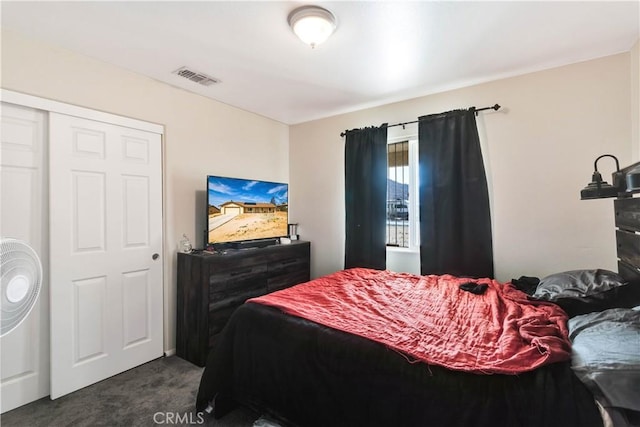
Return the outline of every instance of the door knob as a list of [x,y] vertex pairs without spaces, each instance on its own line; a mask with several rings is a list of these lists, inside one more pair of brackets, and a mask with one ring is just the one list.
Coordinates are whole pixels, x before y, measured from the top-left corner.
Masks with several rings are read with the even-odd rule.
[[152,256],[153,261],[154,260],[157,260],[159,258],[159,254],[158,253],[154,253]]

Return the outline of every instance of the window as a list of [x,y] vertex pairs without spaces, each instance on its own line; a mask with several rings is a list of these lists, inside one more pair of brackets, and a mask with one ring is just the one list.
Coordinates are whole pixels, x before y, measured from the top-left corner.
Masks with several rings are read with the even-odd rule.
[[394,247],[416,249],[419,245],[418,240],[419,236],[417,195],[418,191],[418,178],[417,168],[418,163],[417,140],[405,139],[398,141],[389,141],[387,150],[388,168],[387,172],[386,243],[388,247]]

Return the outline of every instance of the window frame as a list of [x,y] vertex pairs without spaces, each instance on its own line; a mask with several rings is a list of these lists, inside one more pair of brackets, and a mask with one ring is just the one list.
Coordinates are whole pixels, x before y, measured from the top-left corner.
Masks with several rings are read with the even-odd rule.
[[[387,145],[408,141],[409,183],[409,242],[408,247],[392,246],[386,246],[387,251],[406,252],[419,253],[420,249],[419,198],[419,182],[418,178],[419,174],[418,167],[418,135],[404,135],[406,136],[390,137],[387,140]],[[387,158],[387,177],[389,167]]]

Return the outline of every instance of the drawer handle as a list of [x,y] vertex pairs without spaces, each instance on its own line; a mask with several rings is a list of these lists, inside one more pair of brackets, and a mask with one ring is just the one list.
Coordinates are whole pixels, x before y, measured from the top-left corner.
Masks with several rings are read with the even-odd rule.
[[297,262],[297,259],[293,258],[295,259],[290,259],[282,261],[281,262],[282,265],[285,265],[295,263]]

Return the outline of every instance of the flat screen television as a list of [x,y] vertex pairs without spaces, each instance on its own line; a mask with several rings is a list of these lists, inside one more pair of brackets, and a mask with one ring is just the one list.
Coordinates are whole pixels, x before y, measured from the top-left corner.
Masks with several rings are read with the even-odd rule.
[[207,246],[240,242],[266,242],[288,235],[288,184],[272,182],[216,176],[208,175],[207,180]]

